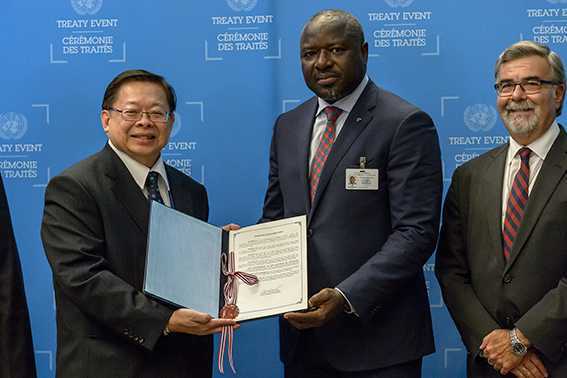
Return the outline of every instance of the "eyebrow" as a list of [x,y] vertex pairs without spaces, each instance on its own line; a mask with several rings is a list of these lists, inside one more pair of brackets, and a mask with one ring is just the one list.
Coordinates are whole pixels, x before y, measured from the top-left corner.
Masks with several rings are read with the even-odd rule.
[[[542,78],[538,76],[535,76],[531,75],[533,76],[528,76],[520,79],[519,81],[531,80],[535,79],[540,80],[547,80]],[[498,81],[501,82],[515,82],[515,80],[511,79],[502,79]]]
[[[150,105],[150,109],[151,107],[162,106],[166,106],[166,104],[164,103],[159,102],[155,102],[151,104]],[[126,105],[138,105],[140,104],[136,101],[127,101],[123,104]]]

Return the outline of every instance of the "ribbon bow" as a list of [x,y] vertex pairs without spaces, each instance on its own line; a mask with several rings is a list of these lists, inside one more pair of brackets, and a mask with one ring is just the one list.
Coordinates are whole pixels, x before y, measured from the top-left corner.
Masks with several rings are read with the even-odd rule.
[[[220,313],[221,318],[235,319],[238,315],[239,310],[236,304],[238,291],[236,283],[237,278],[247,285],[251,286],[258,283],[258,278],[254,275],[239,271],[235,271],[234,253],[229,251],[228,256],[224,252],[222,255],[222,272],[228,278],[223,288],[224,300],[225,303]],[[221,374],[224,374],[224,355],[225,349],[228,349],[228,357],[230,366],[233,372],[236,373],[233,360],[233,343],[234,325],[223,326],[219,345],[218,358],[218,368]]]

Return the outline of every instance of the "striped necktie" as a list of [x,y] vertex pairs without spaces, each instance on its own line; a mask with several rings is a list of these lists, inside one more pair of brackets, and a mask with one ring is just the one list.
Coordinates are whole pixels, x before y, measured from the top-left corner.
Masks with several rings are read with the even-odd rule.
[[314,156],[310,172],[310,198],[312,202],[314,199],[322,171],[331,149],[334,142],[335,137],[336,121],[343,111],[336,107],[330,106],[323,109],[327,118],[326,127]]
[[524,147],[520,149],[518,153],[521,160],[521,164],[519,169],[514,178],[508,198],[503,230],[503,250],[505,259],[509,260],[514,241],[518,233],[524,214],[525,209],[528,199],[529,177],[529,160],[531,152],[529,148]]

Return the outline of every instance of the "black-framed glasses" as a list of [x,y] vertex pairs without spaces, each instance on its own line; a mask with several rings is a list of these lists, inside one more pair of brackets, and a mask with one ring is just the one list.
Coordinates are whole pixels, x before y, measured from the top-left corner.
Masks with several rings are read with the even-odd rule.
[[114,107],[109,107],[107,110],[116,112],[120,113],[123,120],[131,122],[135,122],[141,119],[143,114],[147,115],[151,121],[156,122],[167,122],[170,116],[170,112],[158,111],[160,110],[152,111],[141,111],[130,109],[126,109],[122,110]]
[[512,96],[517,86],[519,85],[524,93],[529,94],[534,94],[539,93],[544,85],[556,85],[561,83],[556,81],[552,81],[534,78],[530,79],[526,79],[518,81],[505,80],[494,84],[494,87],[497,92],[499,96],[504,97]]

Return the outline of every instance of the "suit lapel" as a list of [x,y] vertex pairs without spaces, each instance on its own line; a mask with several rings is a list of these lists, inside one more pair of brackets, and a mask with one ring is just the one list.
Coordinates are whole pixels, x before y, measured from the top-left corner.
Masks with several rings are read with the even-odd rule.
[[304,197],[303,199],[305,204],[306,214],[309,214],[311,207],[309,184],[308,176],[309,174],[309,163],[310,149],[314,120],[318,106],[317,97],[314,97],[308,105],[308,110],[301,115],[298,121],[298,125],[305,125],[305,127],[298,128],[298,133],[297,158],[299,159],[298,164],[300,175],[299,179],[301,188],[303,188]]
[[482,208],[491,209],[488,211],[483,211],[490,241],[492,247],[488,251],[491,256],[489,256],[489,261],[494,261],[494,265],[498,265],[502,270],[504,266],[504,259],[502,241],[502,197],[503,179],[506,160],[506,153],[508,149],[508,144],[502,147],[490,152],[492,160],[486,171],[482,185],[478,194],[478,202],[484,204]]
[[111,189],[119,203],[125,208],[127,212],[140,229],[145,236],[147,234],[148,224],[148,213],[149,209],[148,202],[141,189],[136,183],[128,170],[124,164],[107,143],[102,153],[103,159],[107,160],[105,164],[108,168],[106,173],[111,182]]
[[370,122],[373,118],[372,109],[375,108],[377,101],[377,87],[371,82],[369,82],[349,115],[339,135],[333,145],[322,172],[310,213],[311,218],[327,188],[328,184],[340,162],[353,143]]
[[507,272],[517,258],[526,242],[533,230],[545,207],[560,181],[564,177],[567,166],[567,136],[562,128],[558,136],[544,161],[533,188],[531,192],[520,228],[512,249],[510,258],[505,271]]

